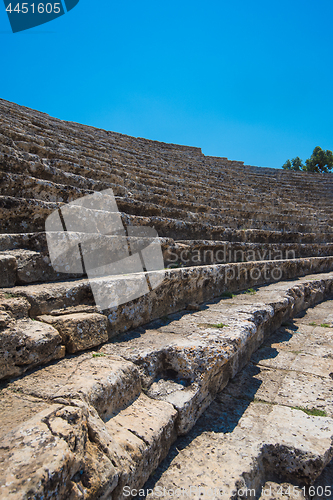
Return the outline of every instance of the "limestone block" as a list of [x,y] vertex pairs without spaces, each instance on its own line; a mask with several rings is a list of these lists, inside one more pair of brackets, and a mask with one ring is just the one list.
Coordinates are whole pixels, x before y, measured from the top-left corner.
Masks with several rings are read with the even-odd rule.
[[150,475],[165,457],[171,445],[176,440],[175,423],[177,412],[171,404],[151,399],[142,393],[131,405],[106,422],[105,426],[107,431],[122,451],[120,463],[123,473],[120,478],[118,485],[114,493],[114,498],[123,498],[123,486],[137,487],[144,484]]
[[108,340],[108,336],[107,327],[108,321],[106,316],[96,313],[81,313],[77,314],[66,314],[61,316],[41,315],[38,319],[55,327],[59,332],[68,352],[73,353],[100,345]]
[[28,369],[46,363],[51,360],[62,358],[65,354],[65,350],[61,343],[61,337],[58,331],[50,325],[28,319],[22,319],[8,325],[9,326],[0,332],[0,378],[6,378],[12,376],[18,376]]
[[30,305],[28,301],[23,297],[16,297],[13,293],[0,292],[0,309],[7,312],[13,319],[19,319],[28,318],[29,316]]
[[20,500],[24,498],[50,498],[77,499],[82,498],[82,491],[85,491],[85,498],[104,498],[111,493],[118,481],[118,474],[114,466],[97,445],[89,439],[88,424],[88,414],[87,409],[69,406],[52,405],[6,435],[0,445],[0,468],[1,498]]
[[16,259],[9,255],[1,253],[0,256],[0,287],[13,287],[16,282],[16,276],[17,266]]
[[17,258],[17,279],[20,284],[24,284],[52,280],[59,278],[59,273],[56,273],[51,265],[49,257],[39,252],[28,250],[15,250],[10,253]]
[[104,420],[109,418],[116,412],[130,404],[140,393],[141,387],[138,369],[134,364],[125,360],[118,356],[104,356],[99,353],[86,353],[78,356],[64,359],[55,364],[43,368],[11,384],[14,389],[36,397],[53,400],[65,400],[80,399],[87,402],[93,406]]

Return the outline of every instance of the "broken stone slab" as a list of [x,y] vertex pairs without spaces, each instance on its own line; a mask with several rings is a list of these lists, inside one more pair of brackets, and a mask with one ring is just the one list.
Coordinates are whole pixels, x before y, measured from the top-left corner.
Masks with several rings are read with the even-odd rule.
[[69,353],[73,353],[91,348],[107,342],[108,338],[108,321],[106,316],[96,313],[83,313],[69,314],[65,314],[61,316],[42,315],[37,318],[41,321],[50,324],[59,331],[64,345]]
[[86,408],[53,404],[7,434],[2,440],[0,446],[0,471],[1,485],[0,492],[1,498],[20,500],[24,498],[64,498],[68,499],[95,498],[107,499],[118,482],[118,473],[114,465],[89,437],[88,413]]
[[14,376],[19,376],[27,370],[50,361],[61,358],[65,356],[65,348],[62,344],[62,340],[58,331],[50,325],[29,319],[21,319],[9,323],[7,328],[0,331],[0,378],[6,378]]
[[35,318],[41,315],[48,314],[54,310],[60,310],[79,305],[85,305],[94,306],[94,301],[88,281],[83,279],[66,282],[41,284],[35,284],[24,286],[19,286],[15,287],[10,291],[13,295],[25,298],[29,303],[31,308],[30,313],[31,317]]
[[[109,500],[112,492],[112,498],[117,499],[124,498],[124,487],[135,487],[138,483],[142,485],[164,457],[176,437],[174,430],[176,412],[172,406],[166,403],[154,401],[142,394],[131,405],[103,423],[95,409],[81,400],[73,400],[70,405],[44,403],[44,408],[9,431],[1,440],[0,470],[1,498],[21,499],[25,495],[34,495],[35,497],[80,498]],[[29,398],[25,395],[21,395],[23,402]]]
[[333,457],[332,439],[333,435],[333,422],[331,418],[310,416],[299,410],[275,405],[269,415],[265,429],[265,444],[263,450],[266,462],[266,472],[268,476],[270,470],[289,480],[295,481],[299,484],[305,483],[309,484],[313,483]]
[[125,457],[121,462],[122,473],[118,485],[113,494],[114,498],[121,499],[126,497],[123,488],[134,488],[139,484],[143,484],[158,465],[165,457],[171,445],[176,440],[175,423],[177,412],[171,404],[154,400],[142,394],[129,406],[105,423],[106,430],[113,438],[122,450]]
[[80,399],[87,402],[95,408],[102,419],[110,418],[114,414],[131,403],[141,393],[141,384],[138,369],[134,364],[118,356],[104,356],[99,353],[90,353],[68,358],[46,367],[11,383],[11,389],[36,397],[61,402]]
[[16,282],[17,264],[16,259],[12,256],[5,253],[0,253],[0,285],[2,288],[13,287]]

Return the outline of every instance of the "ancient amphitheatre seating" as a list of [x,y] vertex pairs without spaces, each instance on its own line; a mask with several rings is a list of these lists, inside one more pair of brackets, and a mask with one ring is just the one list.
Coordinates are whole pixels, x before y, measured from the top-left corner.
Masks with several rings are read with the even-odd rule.
[[[8,383],[3,395],[20,415],[25,407],[26,415],[19,418],[10,440],[18,444],[17,429],[31,429],[33,419],[37,442],[47,422],[60,453],[64,444],[50,422],[64,426],[73,421],[74,433],[83,441],[76,453],[70,446],[64,463],[55,464],[48,454],[43,455],[59,486],[60,499],[82,486],[88,467],[94,470],[99,483],[86,479],[87,498],[121,498],[121,486],[142,484],[162,459],[176,436],[188,431],[216,394],[245,363],[264,338],[286,318],[332,294],[333,246],[333,176],[290,172],[248,166],[240,162],[203,155],[199,148],[167,144],[131,137],[49,117],[42,113],[0,100],[0,250],[2,354],[0,377]],[[149,294],[114,309],[100,311],[96,306],[86,275],[78,273],[59,273],[51,266],[45,234],[46,217],[68,202],[110,187],[113,191],[125,226],[154,226],[161,238],[166,274],[163,284]],[[245,298],[246,317],[238,316],[239,305],[227,304],[228,294],[271,283],[267,297],[257,311],[251,309],[251,294]],[[215,337],[209,329],[204,342],[199,334],[200,326],[222,323],[233,329],[234,342],[219,351],[213,349],[210,358],[199,366]],[[40,463],[34,488],[39,492],[51,489]],[[216,313],[200,311],[200,304],[216,300]],[[191,341],[182,335],[189,322],[193,336],[193,357],[189,354]],[[134,423],[139,426],[144,447],[129,432]],[[160,379],[162,388],[155,399],[148,389]],[[143,344],[133,338],[120,335],[135,329]],[[86,447],[85,425],[95,436]],[[140,414],[147,414],[151,432],[147,430]],[[179,344],[173,344],[175,332],[180,334]],[[299,285],[285,282],[302,277]],[[176,385],[168,396],[169,380]],[[60,481],[60,471],[64,465],[67,472]],[[92,354],[90,350],[103,345],[102,350]],[[256,325],[253,331],[244,324],[250,322]],[[124,430],[120,416],[129,422]],[[8,466],[14,467],[11,457],[6,457]],[[98,459],[104,472],[97,473]],[[26,487],[18,479],[19,492]],[[68,382],[68,373],[73,373],[73,383]],[[128,449],[140,457],[135,460]]]

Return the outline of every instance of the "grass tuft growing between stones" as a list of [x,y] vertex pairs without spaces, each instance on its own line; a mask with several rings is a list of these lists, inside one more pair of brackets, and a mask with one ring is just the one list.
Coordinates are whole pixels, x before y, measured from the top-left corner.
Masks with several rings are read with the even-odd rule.
[[234,294],[230,292],[226,291],[227,292],[223,292],[221,295],[222,298],[231,298],[235,297],[235,294]]
[[256,289],[250,288],[242,293],[247,294],[253,295],[257,293],[257,291],[255,290]]
[[326,417],[327,415],[327,413],[323,410],[318,409],[314,408],[311,409],[303,407],[295,406],[297,407],[292,407],[292,409],[299,410],[300,410],[307,414],[311,416],[319,416]]
[[310,325],[308,326],[316,326],[318,325],[314,322],[312,322],[308,324]]
[[4,298],[7,299],[14,298],[17,296],[11,293],[4,293]]
[[321,322],[320,327],[326,328],[330,328],[331,326],[329,324],[325,323],[322,323]]
[[104,357],[107,355],[104,353],[92,353],[92,357]]
[[215,324],[208,324],[207,326],[211,328],[220,328],[218,329],[222,328],[230,326],[229,325],[222,323],[219,323]]

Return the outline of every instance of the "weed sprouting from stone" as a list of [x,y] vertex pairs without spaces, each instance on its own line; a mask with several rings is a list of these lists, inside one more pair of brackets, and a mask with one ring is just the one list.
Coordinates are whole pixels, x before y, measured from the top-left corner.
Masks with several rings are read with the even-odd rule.
[[225,291],[227,292],[223,292],[221,295],[222,298],[232,298],[236,296],[233,293],[229,292]]
[[250,288],[242,293],[247,294],[253,295],[257,293],[257,291],[255,290],[256,289]]
[[104,353],[92,353],[92,356],[93,358],[98,357],[104,357],[107,355]]
[[326,328],[330,328],[331,326],[329,324],[325,323],[322,323],[321,322],[320,327]]
[[302,411],[305,413],[311,416],[321,416],[326,417],[327,415],[326,411],[314,408],[311,409],[303,407],[297,406],[291,408],[293,409]]
[[316,326],[318,325],[314,322],[312,322],[308,324],[310,325],[308,326]]

